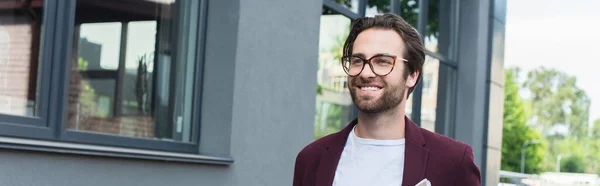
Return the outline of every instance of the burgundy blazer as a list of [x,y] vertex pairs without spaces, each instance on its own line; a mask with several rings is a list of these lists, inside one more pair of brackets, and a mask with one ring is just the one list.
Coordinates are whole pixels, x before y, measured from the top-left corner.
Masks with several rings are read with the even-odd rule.
[[[405,157],[403,179],[402,186],[414,186],[420,181],[426,178],[430,181],[432,186],[448,185],[455,186],[481,186],[481,177],[479,169],[474,163],[472,148],[466,144],[436,133],[431,132],[418,126],[405,116],[405,121],[406,125],[405,130]],[[348,136],[352,129],[357,123],[356,119],[346,127],[337,133],[331,134],[313,142],[300,151],[296,158],[293,182],[293,186],[332,186],[336,169]]]

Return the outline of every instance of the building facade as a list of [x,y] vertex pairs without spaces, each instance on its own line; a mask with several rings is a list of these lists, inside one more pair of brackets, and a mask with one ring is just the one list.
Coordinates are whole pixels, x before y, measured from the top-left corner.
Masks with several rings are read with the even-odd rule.
[[348,93],[346,79],[339,63],[340,49],[353,19],[389,12],[399,14],[416,27],[424,37],[427,57],[421,82],[415,90],[407,107],[409,117],[424,128],[465,142],[473,146],[476,163],[482,171],[485,185],[497,185],[502,131],[504,22],[506,2],[502,0],[323,0],[316,1],[160,0],[4,0],[0,2],[0,185],[291,185],[296,154],[306,145],[318,138],[336,131],[345,126],[357,114]]

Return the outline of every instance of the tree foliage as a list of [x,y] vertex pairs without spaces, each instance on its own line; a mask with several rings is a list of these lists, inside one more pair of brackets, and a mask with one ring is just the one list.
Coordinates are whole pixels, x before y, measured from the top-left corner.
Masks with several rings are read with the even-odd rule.
[[597,140],[600,140],[600,119],[596,119],[593,124],[592,129],[592,137]]
[[[591,131],[589,131],[589,109],[591,101],[583,89],[577,86],[577,81],[575,77],[555,69],[541,67],[528,72],[523,86],[528,92],[530,96],[526,102],[527,108],[531,114],[528,120],[529,124],[539,129],[543,132],[543,136],[549,141],[549,147],[548,152],[542,163],[542,167],[543,171],[555,171],[556,166],[560,166],[561,172],[594,173],[600,173],[600,142],[596,131],[600,130],[600,126],[593,126]],[[567,133],[562,133],[556,130],[562,126],[568,129]],[[559,156],[563,157],[559,165],[555,164]]]
[[577,156],[571,156],[567,157],[561,161],[561,172],[578,173],[584,173],[585,171],[585,165],[584,160],[582,157],[575,155]]
[[561,136],[561,134],[551,133],[551,129],[557,125],[565,125],[569,127],[569,134],[562,137],[572,136],[581,137],[587,135],[587,130],[589,115],[590,100],[586,94],[585,91],[576,86],[576,78],[554,69],[549,69],[542,67],[528,73],[527,78],[523,86],[529,90],[531,94],[532,110],[533,116],[532,124],[541,128],[544,132],[550,136]]
[[[537,131],[533,129],[526,124],[527,118],[527,114],[525,109],[525,105],[519,94],[519,88],[516,79],[519,69],[506,69],[505,72],[504,116],[503,129],[502,156],[501,169],[509,171],[518,172],[520,171],[521,163],[521,151],[522,145],[528,141],[541,139],[541,134]],[[545,155],[545,146],[542,144],[532,144],[526,147],[525,156],[525,173],[538,173],[542,170],[541,163]]]

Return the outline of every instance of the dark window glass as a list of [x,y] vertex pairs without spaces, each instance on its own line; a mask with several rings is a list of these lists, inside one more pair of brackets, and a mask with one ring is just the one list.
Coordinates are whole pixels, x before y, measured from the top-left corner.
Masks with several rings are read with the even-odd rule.
[[428,18],[426,28],[427,32],[425,38],[424,36],[426,50],[427,49],[433,52],[439,52],[438,45],[438,40],[440,32],[440,26],[439,19],[440,21],[439,6],[439,0],[429,0]]
[[390,12],[391,10],[390,0],[368,0],[367,3],[367,8],[365,12],[365,15],[368,17],[372,17],[376,15],[380,15],[381,14]]
[[408,23],[412,25],[416,28],[418,27],[419,13],[419,0],[400,0],[400,16],[404,18]]
[[68,130],[90,132],[132,137],[184,142],[191,142],[194,134],[192,105],[194,98],[196,54],[198,11],[190,5],[194,1],[170,0],[138,1],[119,0],[79,0],[76,7],[74,56],[72,60],[69,91],[68,114]]
[[349,9],[350,10],[355,13],[358,13],[359,0],[333,0],[344,7]]

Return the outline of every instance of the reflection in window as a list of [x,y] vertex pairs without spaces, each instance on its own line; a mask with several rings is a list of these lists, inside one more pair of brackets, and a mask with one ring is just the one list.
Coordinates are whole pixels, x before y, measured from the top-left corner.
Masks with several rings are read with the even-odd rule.
[[419,0],[400,0],[400,16],[404,19],[410,24],[417,28],[418,24],[419,16]]
[[426,27],[427,33],[425,39],[424,37],[425,48],[430,51],[434,52],[438,52],[439,51],[438,46],[438,41],[440,28],[439,19],[440,21],[439,6],[440,0],[429,0],[428,18]]
[[421,102],[421,126],[424,128],[434,132],[435,130],[435,123],[437,104],[437,94],[439,70],[439,60],[430,56],[426,56],[425,62],[423,68],[423,88]]
[[347,125],[352,120],[354,107],[351,97],[347,88],[347,76],[343,70],[340,61],[343,45],[350,28],[350,19],[341,15],[332,14],[332,15],[321,15],[318,70],[317,79],[318,88],[316,103],[315,126],[315,138],[320,138],[328,134],[338,131]]
[[344,7],[348,8],[350,10],[355,13],[358,13],[359,1],[360,0],[335,0],[335,2],[336,2]]
[[[192,112],[196,41],[198,10],[192,6],[193,1],[133,1],[111,0],[99,2],[95,0],[78,0],[75,21],[75,35],[74,56],[72,60],[69,91],[68,130],[83,131],[132,137],[170,140],[188,142],[192,141]],[[126,7],[136,7],[134,11]]]
[[38,115],[37,111],[38,103],[38,75],[40,52],[40,44],[41,26],[43,19],[43,2],[38,0],[26,4],[19,1],[5,1],[0,3],[0,44],[0,114],[5,114],[25,116],[33,116]]
[[428,95],[430,92],[431,86],[431,82],[433,78],[433,74],[431,73],[427,74],[424,74],[423,79],[422,94],[424,95]]
[[412,106],[413,100],[412,94],[413,96],[412,92],[410,96],[406,101],[405,110],[405,114],[408,118],[412,120],[412,112],[413,104]]
[[391,7],[390,0],[368,0],[367,3],[367,8],[365,12],[365,15],[368,17],[372,17],[376,15],[378,15],[389,12],[391,11]]

